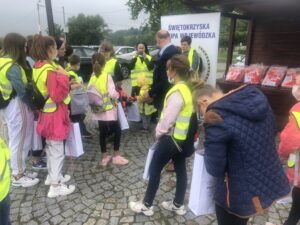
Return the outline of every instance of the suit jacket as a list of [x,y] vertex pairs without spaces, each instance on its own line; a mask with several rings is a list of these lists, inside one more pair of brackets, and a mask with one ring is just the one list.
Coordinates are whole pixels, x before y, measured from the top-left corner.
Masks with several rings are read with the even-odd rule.
[[174,45],[169,45],[171,46],[167,47],[163,53],[155,63],[155,67],[153,77],[153,83],[149,92],[149,96],[154,99],[154,105],[157,109],[161,111],[163,107],[163,104],[165,96],[167,92],[170,88],[171,86],[168,80],[166,69],[166,64],[169,59],[176,54],[180,54],[177,49]]

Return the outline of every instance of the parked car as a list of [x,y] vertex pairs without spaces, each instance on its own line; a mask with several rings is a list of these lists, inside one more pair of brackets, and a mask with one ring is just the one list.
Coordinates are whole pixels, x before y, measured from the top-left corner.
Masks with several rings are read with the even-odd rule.
[[78,73],[83,79],[86,83],[88,81],[92,73],[92,66],[91,59],[93,54],[97,53],[97,50],[93,48],[85,46],[72,46],[73,50],[73,54],[75,54],[79,56],[81,60],[80,71],[79,69]]

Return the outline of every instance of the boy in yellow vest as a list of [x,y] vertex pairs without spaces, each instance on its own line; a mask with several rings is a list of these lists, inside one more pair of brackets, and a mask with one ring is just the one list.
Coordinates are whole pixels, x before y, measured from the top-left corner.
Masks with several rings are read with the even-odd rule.
[[[82,80],[78,75],[77,72],[80,68],[80,58],[78,55],[74,54],[72,54],[69,58],[68,73],[70,82],[71,90],[72,90],[83,87]],[[76,122],[80,123],[79,124],[82,137],[87,138],[91,138],[92,136],[92,134],[88,131],[84,122],[85,116],[86,118],[85,114],[78,114],[76,115],[70,115],[71,121],[75,123]]]
[[3,225],[11,225],[9,217],[10,213],[10,199],[9,195],[10,183],[10,152],[7,146],[4,141],[0,138],[0,224]]

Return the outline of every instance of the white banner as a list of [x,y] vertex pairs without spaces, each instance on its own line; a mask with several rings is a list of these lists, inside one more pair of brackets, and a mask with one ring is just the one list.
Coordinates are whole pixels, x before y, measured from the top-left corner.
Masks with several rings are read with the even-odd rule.
[[202,59],[203,67],[201,74],[202,79],[206,80],[208,84],[215,85],[216,83],[217,68],[218,52],[219,36],[220,22],[220,13],[205,13],[201,14],[191,14],[168,16],[161,16],[161,25],[162,29],[166,30],[170,33],[173,45],[181,46],[181,38],[185,36],[190,36],[192,40],[192,46],[198,53]]

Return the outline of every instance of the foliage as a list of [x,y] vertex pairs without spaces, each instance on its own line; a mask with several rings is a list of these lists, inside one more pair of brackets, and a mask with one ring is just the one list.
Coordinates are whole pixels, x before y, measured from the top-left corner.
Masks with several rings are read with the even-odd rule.
[[183,4],[181,0],[128,0],[128,2],[126,3],[130,10],[133,19],[137,19],[140,14],[140,13],[144,13],[149,14],[149,19],[147,24],[151,29],[153,31],[158,31],[160,28],[160,19],[162,15],[173,15],[187,13],[188,11],[187,7]]
[[115,45],[124,45],[135,46],[137,42],[141,41],[146,43],[149,45],[155,45],[155,32],[151,31],[151,29],[147,27],[144,27],[139,29],[135,28],[131,28],[127,30],[119,30],[112,33],[110,33],[104,38],[109,40]]
[[80,14],[76,17],[73,17],[69,18],[68,23],[68,30],[69,28],[68,39],[71,45],[97,45],[104,39],[104,35],[110,30],[107,30],[107,26],[104,21],[102,17],[98,15],[92,16],[85,16],[84,14]]
[[[61,26],[61,25],[55,23],[54,26],[54,32],[56,37],[60,37],[64,35],[64,30]],[[49,31],[47,28],[46,32],[49,36]]]

